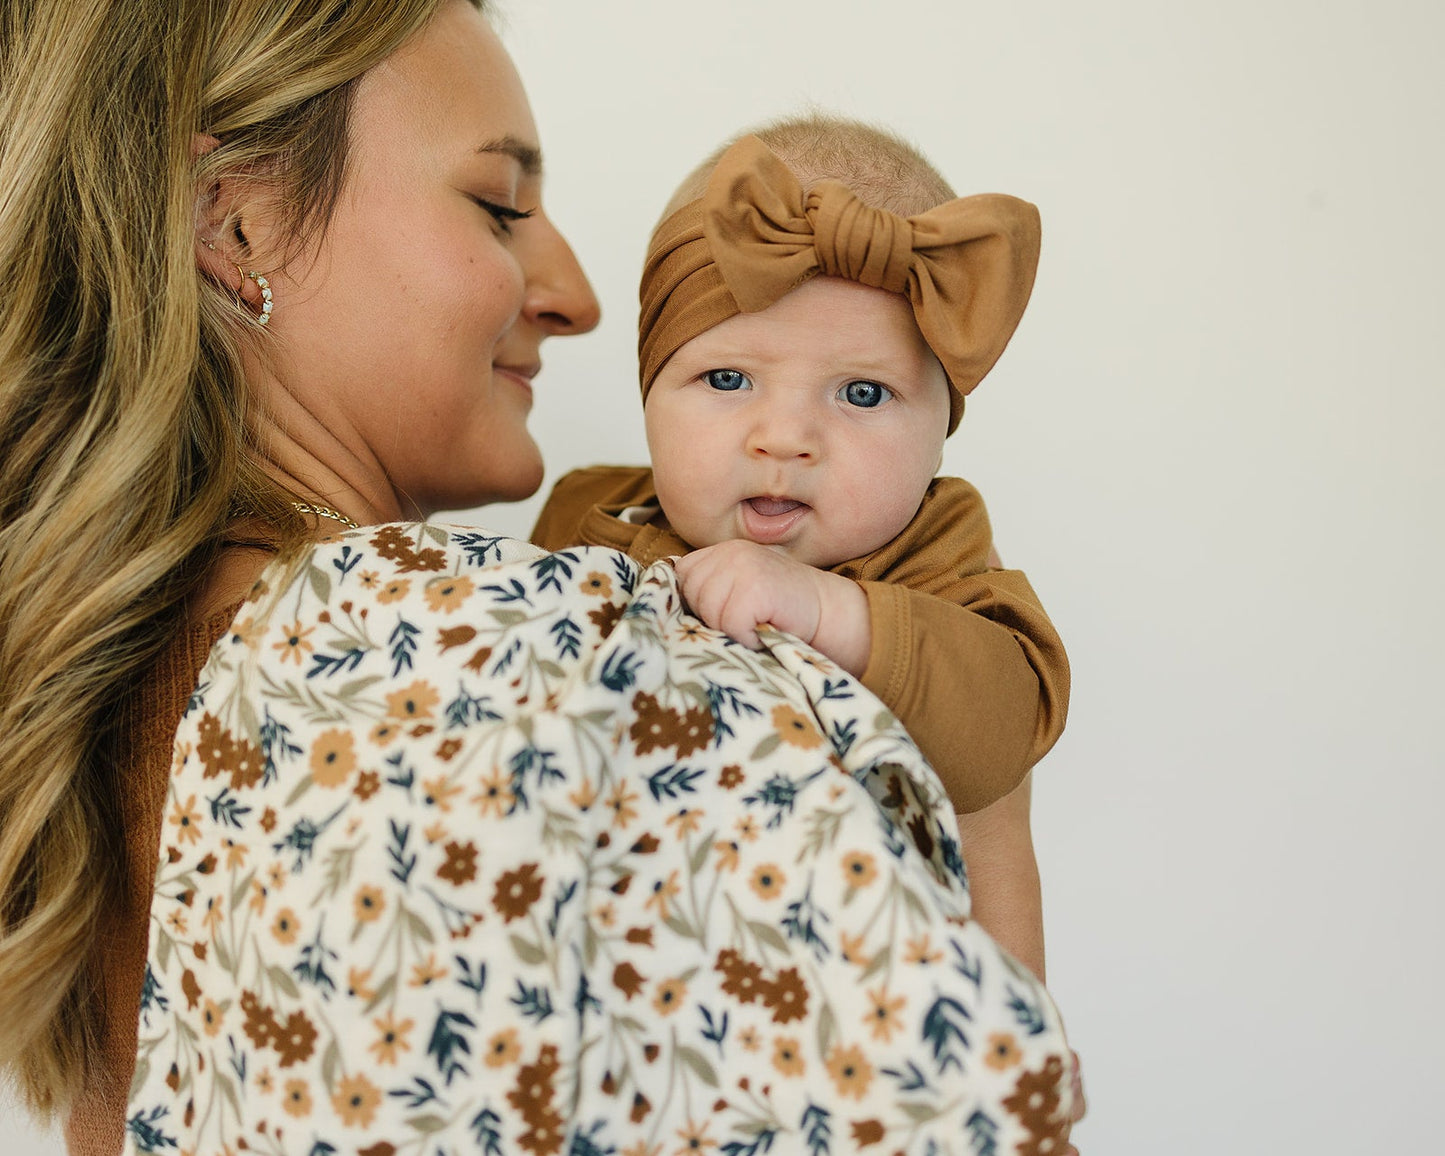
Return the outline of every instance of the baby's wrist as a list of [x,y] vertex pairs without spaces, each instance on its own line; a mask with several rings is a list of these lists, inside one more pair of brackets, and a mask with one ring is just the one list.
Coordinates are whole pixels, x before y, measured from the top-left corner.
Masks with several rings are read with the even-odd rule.
[[866,594],[858,583],[838,575],[819,572],[819,620],[810,644],[855,677],[860,677],[866,668],[871,648],[871,622]]

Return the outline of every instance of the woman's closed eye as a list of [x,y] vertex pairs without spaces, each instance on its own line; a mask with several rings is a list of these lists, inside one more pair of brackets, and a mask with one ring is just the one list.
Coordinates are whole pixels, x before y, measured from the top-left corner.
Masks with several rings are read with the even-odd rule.
[[894,396],[891,390],[881,384],[865,380],[856,380],[847,383],[839,392],[839,396],[851,406],[859,408],[876,408]]
[[474,196],[473,200],[492,217],[504,233],[511,234],[511,226],[514,222],[527,219],[534,215],[535,209],[524,211]]
[[724,368],[711,370],[703,374],[703,378],[711,388],[721,391],[731,392],[749,388],[751,383],[747,376],[737,370]]

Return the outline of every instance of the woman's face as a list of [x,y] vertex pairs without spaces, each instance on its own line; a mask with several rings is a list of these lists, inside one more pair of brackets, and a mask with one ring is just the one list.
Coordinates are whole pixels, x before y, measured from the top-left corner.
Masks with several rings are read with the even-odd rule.
[[453,0],[420,35],[361,79],[353,96],[347,176],[332,219],[317,240],[270,278],[275,297],[270,368],[301,419],[272,418],[276,436],[295,440],[302,428],[313,430],[307,451],[364,495],[380,516],[409,516],[526,497],[537,489],[544,473],[539,449],[526,428],[541,343],[548,335],[586,332],[599,320],[596,300],[568,244],[542,212],[540,156],[533,116],[514,65],[487,23],[470,5]]

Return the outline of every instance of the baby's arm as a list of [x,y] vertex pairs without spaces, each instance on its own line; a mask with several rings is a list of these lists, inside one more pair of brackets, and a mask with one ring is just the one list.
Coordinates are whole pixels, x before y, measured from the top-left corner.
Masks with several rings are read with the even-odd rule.
[[868,663],[871,647],[870,613],[866,594],[856,582],[796,561],[768,548],[746,540],[732,540],[694,551],[676,561],[681,590],[693,612],[710,626],[755,649],[760,646],[755,627],[766,622],[807,642],[854,676],[861,676]]
[[1040,882],[1030,828],[1031,776],[1027,777],[1007,796],[978,812],[957,815],[969,879],[973,915],[1000,945],[1045,982],[1045,961]]
[[[750,646],[759,646],[755,626],[765,621],[802,639],[857,676],[869,659],[871,636],[867,599],[858,583],[805,565],[752,542],[736,540],[695,551],[676,563],[683,594],[694,612],[709,625]],[[1027,776],[1007,794],[975,813],[958,815],[975,917],[1004,948],[1043,979],[1044,955],[1040,886],[1030,827],[1030,780]]]

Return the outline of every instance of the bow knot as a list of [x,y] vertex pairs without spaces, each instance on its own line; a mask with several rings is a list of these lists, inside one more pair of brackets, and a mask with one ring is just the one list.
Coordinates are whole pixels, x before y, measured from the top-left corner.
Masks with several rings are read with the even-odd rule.
[[814,228],[813,244],[820,273],[843,278],[899,294],[906,293],[913,257],[914,235],[910,221],[891,212],[863,204],[850,189],[835,180],[820,183],[808,195],[805,215]]

